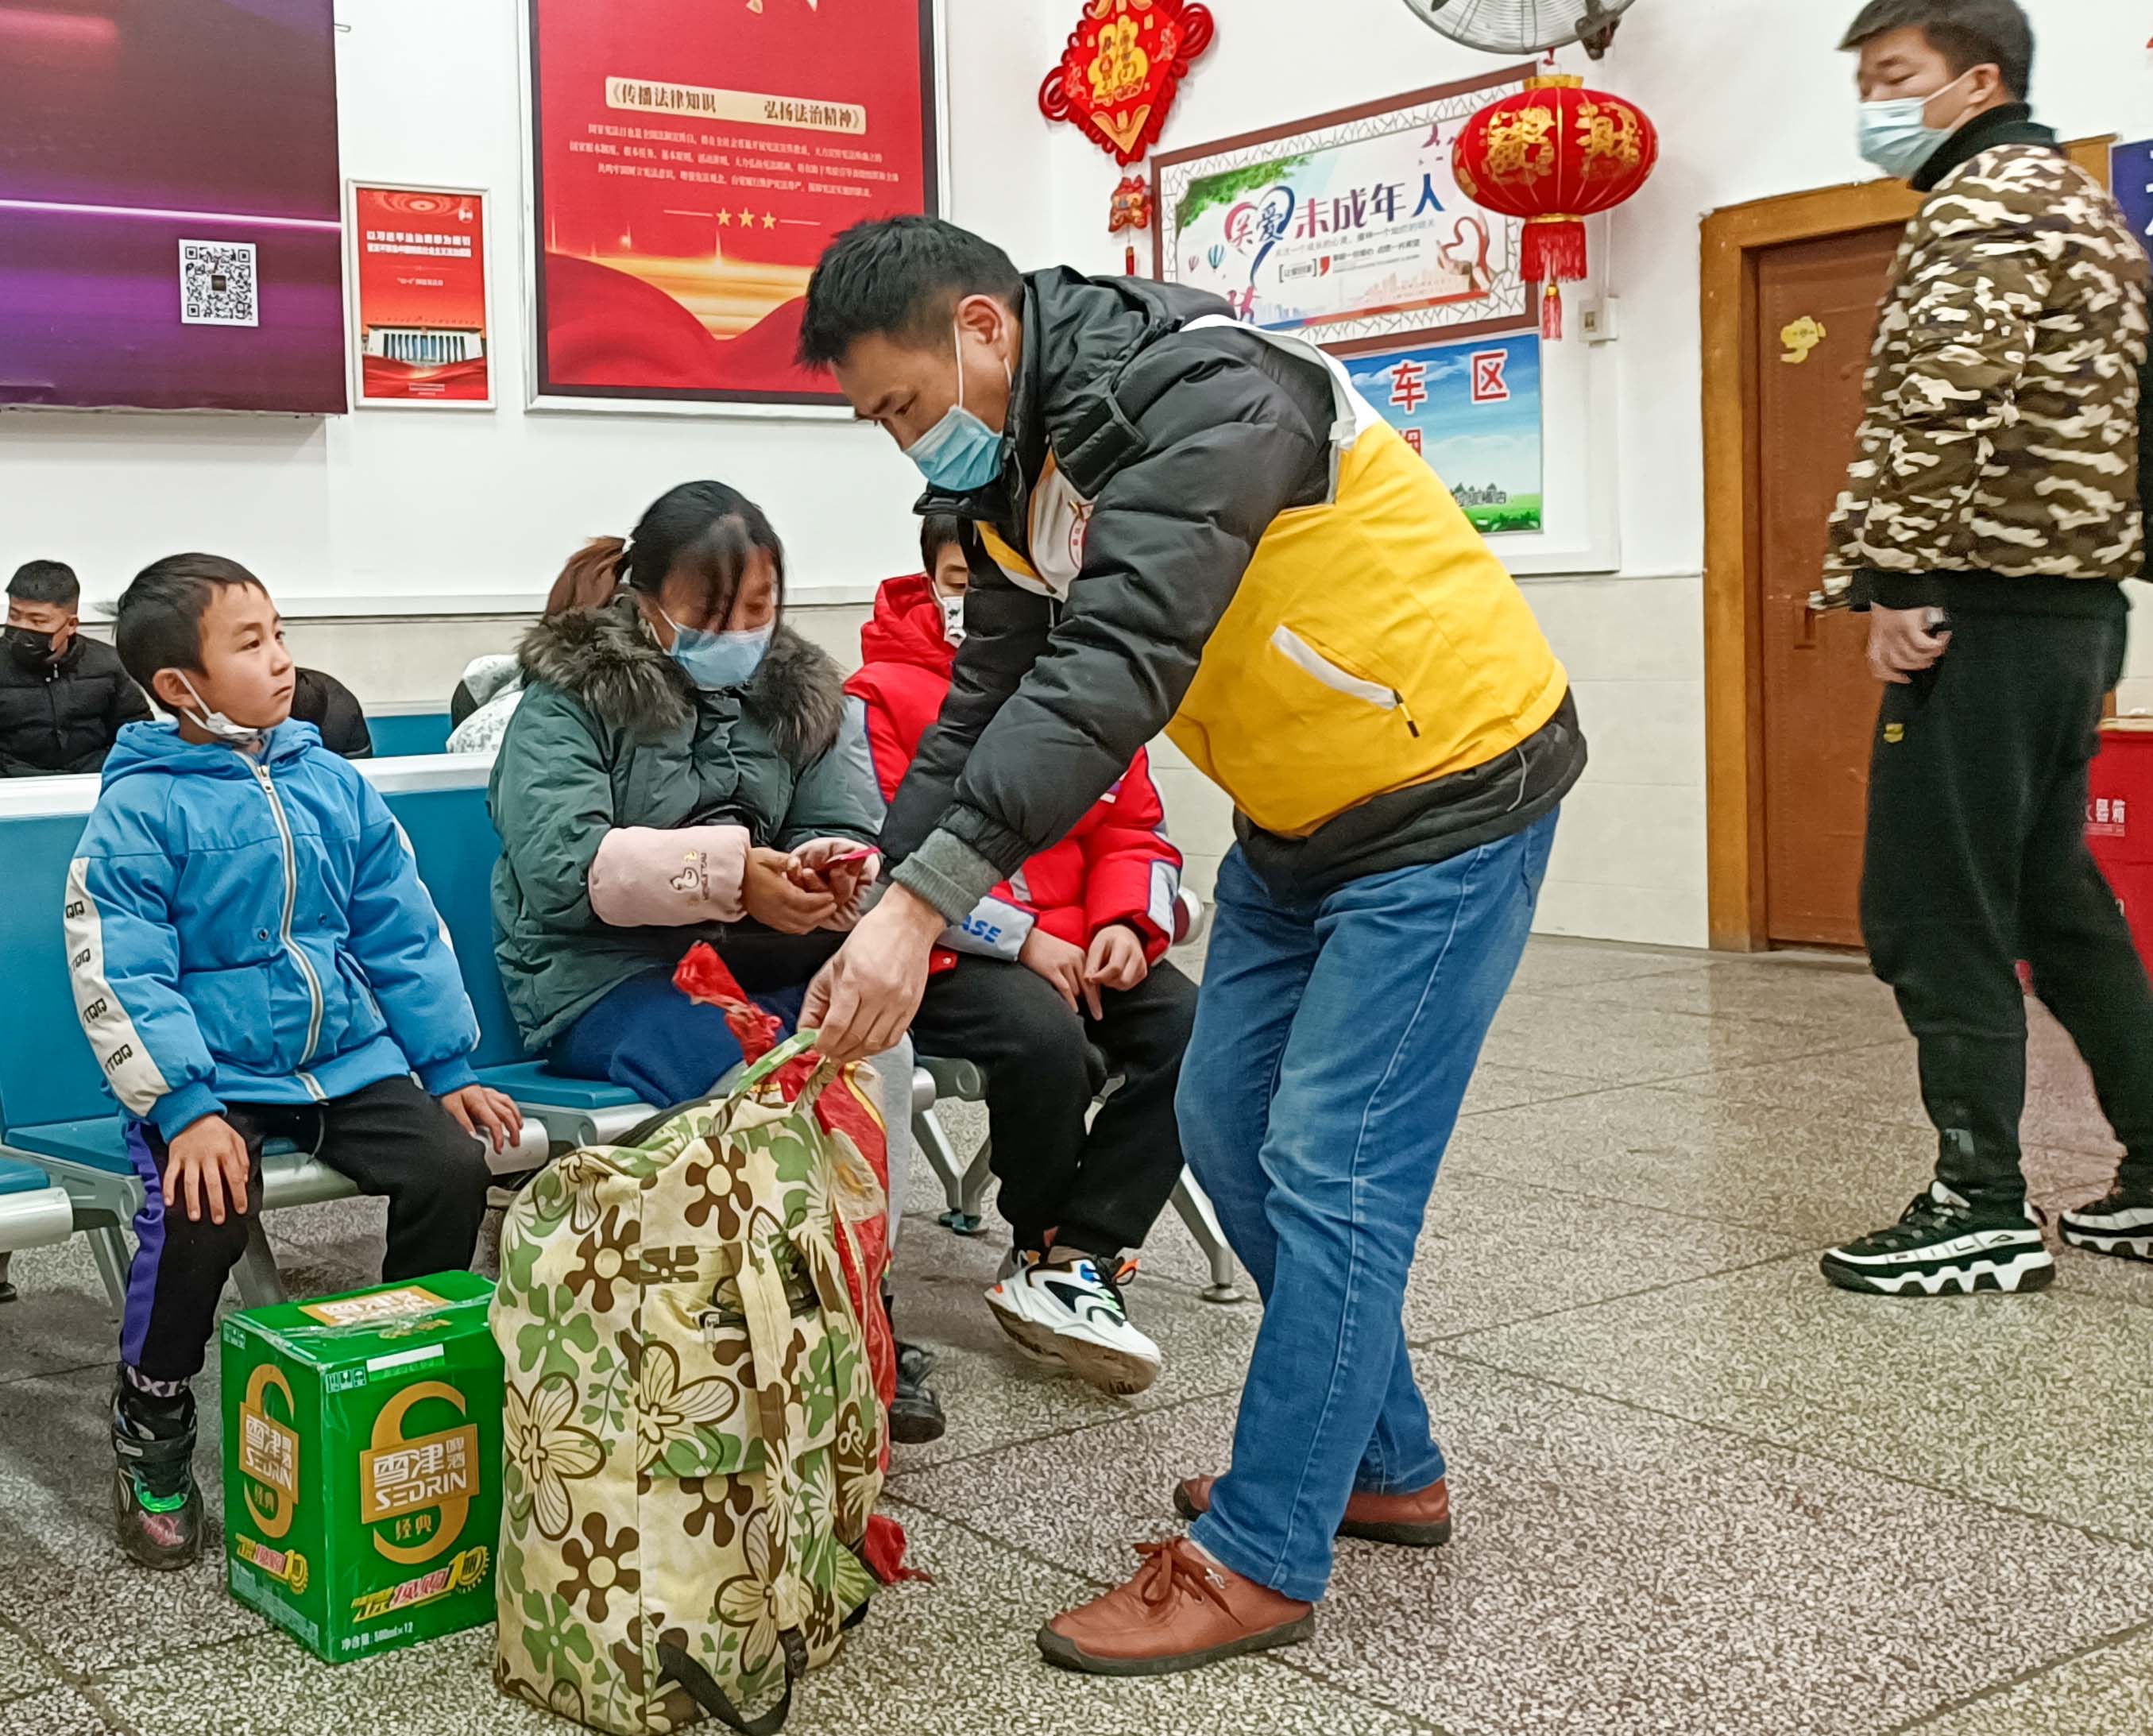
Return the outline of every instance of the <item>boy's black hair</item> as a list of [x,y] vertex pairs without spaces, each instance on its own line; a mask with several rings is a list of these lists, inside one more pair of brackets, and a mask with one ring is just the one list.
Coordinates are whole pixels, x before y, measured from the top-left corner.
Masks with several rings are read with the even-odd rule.
[[217,591],[241,585],[267,592],[261,581],[242,565],[226,558],[198,552],[168,556],[142,569],[120,598],[115,611],[115,645],[126,673],[145,692],[155,697],[154,676],[164,669],[201,671],[201,623]]
[[920,538],[923,569],[931,579],[942,549],[954,544],[964,551],[969,562],[975,540],[968,522],[954,514],[932,513],[922,519]]
[[22,602],[74,608],[79,603],[80,586],[75,572],[67,563],[51,560],[32,560],[18,568],[7,587],[7,595]]
[[1956,76],[1962,76],[1975,67],[1993,63],[1999,68],[2003,84],[2020,102],[2028,99],[2034,46],[2029,19],[2017,0],[1869,0],[1848,31],[1840,48],[1851,52],[1889,31],[1909,28],[1921,29]]
[[803,368],[823,371],[841,362],[854,344],[866,336],[883,335],[919,348],[946,343],[956,302],[975,294],[993,295],[1013,308],[1021,306],[1024,281],[1005,252],[988,240],[941,219],[922,216],[902,216],[857,225],[842,232],[826,251],[810,279],[797,356]]

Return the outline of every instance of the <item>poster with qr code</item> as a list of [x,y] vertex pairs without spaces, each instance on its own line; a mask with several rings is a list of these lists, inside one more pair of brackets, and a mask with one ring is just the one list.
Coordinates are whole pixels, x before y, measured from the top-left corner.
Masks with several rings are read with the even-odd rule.
[[328,415],[348,410],[335,0],[0,0],[0,407]]
[[180,259],[181,320],[184,324],[252,328],[259,326],[257,260],[256,246],[251,242],[181,240],[178,242]]

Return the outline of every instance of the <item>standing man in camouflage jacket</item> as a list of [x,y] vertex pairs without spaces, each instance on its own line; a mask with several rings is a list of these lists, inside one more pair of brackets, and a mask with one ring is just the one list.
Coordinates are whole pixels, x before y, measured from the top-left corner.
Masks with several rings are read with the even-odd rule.
[[2025,104],[2033,43],[2015,0],[1872,0],[1845,39],[1860,55],[1864,155],[1928,196],[1897,255],[1872,358],[1857,457],[1834,522],[1826,597],[1871,612],[1870,667],[1886,685],[1873,752],[1861,911],[1870,953],[1918,1041],[1921,1090],[1941,1141],[1937,1178],[1896,1225],[1826,1253],[1824,1275],[1849,1290],[1911,1296],[2047,1285],[2055,1265],[2027,1208],[2018,1135],[2025,1090],[2025,1020],[2016,961],[2031,961],[2035,991],[2075,1040],[2127,1156],[2110,1196],[2063,1219],[2064,1240],[2105,1253],[2153,1259],[2153,993],[2121,916],[2084,842],[2088,773],[2104,700],[2122,671],[2128,606],[2118,582],[2142,574],[2145,552],[2137,486],[2140,370],[2147,358],[2147,257],[2105,190],[2061,153]]

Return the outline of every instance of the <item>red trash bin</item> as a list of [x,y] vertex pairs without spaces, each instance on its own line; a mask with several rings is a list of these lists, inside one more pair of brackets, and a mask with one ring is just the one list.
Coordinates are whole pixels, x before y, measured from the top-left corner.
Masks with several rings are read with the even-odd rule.
[[2142,958],[2153,968],[2153,716],[2129,716],[2107,720],[2101,726],[2101,746],[2091,768],[2087,829],[2089,845],[2122,907]]

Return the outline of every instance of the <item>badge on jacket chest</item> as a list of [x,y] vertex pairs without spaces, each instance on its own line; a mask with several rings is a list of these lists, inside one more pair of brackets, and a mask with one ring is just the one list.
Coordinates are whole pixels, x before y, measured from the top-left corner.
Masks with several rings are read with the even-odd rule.
[[1093,504],[1080,495],[1050,460],[1048,469],[1034,492],[1030,510],[1029,539],[1037,578],[1011,574],[1016,583],[1065,601],[1071,584],[1082,568]]

